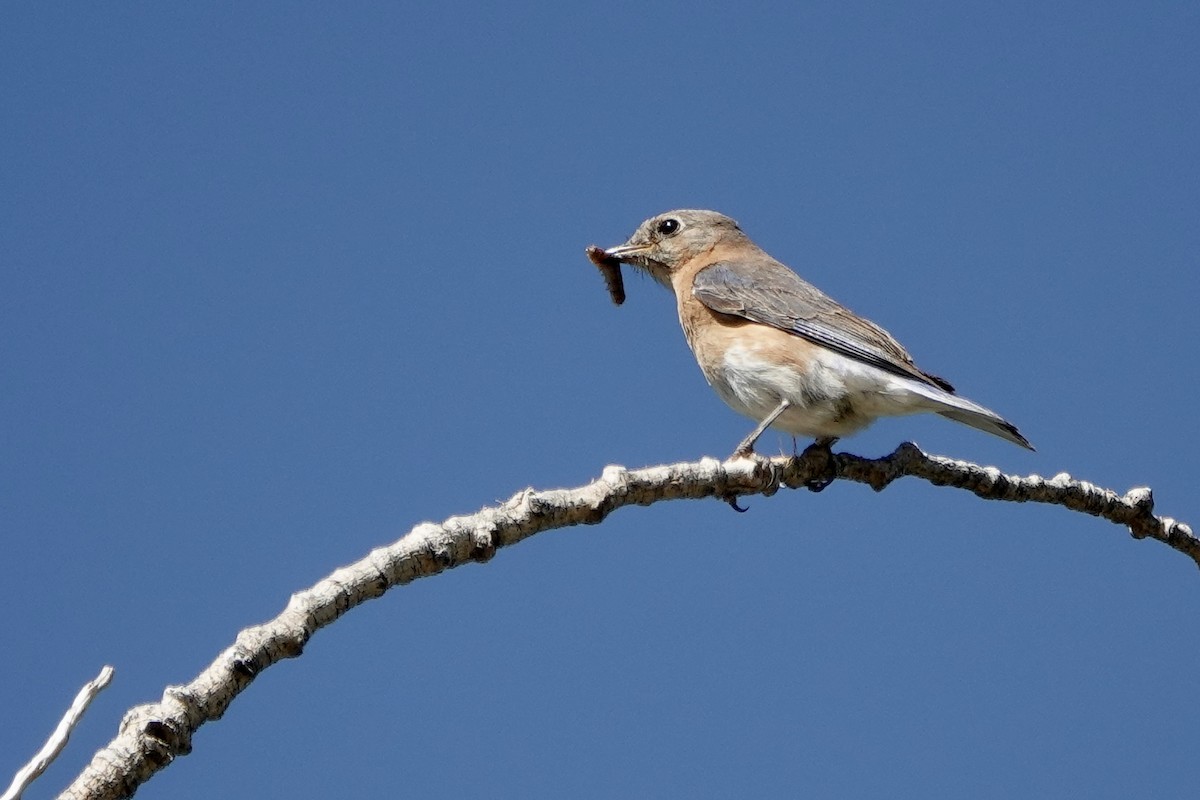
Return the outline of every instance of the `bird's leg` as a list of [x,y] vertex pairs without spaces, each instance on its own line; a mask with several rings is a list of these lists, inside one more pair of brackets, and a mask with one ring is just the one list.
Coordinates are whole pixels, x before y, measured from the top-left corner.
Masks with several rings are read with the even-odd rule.
[[816,457],[820,459],[822,473],[819,477],[815,477],[805,481],[805,487],[814,492],[820,492],[833,482],[837,477],[836,466],[832,452],[832,445],[837,441],[837,437],[819,437],[801,454],[800,458]]
[[739,443],[731,458],[748,457],[753,456],[753,447],[757,440],[765,431],[771,425],[791,406],[791,402],[784,398],[775,409],[763,419],[753,431]]
[[[767,415],[751,433],[741,441],[730,458],[753,458],[761,467],[764,463],[769,465],[769,461],[757,455],[753,449],[755,442],[775,420],[791,406],[790,401],[783,399],[771,413]],[[736,495],[731,495],[723,498],[735,511],[742,512],[748,510],[738,504]],[[778,483],[778,470],[772,466],[772,473]]]

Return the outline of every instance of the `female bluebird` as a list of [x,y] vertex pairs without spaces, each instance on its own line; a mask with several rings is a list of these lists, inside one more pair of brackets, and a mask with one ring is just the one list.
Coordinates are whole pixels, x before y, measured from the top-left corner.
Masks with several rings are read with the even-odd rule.
[[734,456],[749,456],[758,437],[769,425],[793,435],[813,436],[823,446],[862,429],[879,417],[933,412],[1033,449],[1016,427],[992,411],[955,394],[950,383],[918,368],[906,350],[881,327],[851,312],[761,250],[731,218],[710,210],[675,210],[644,221],[626,243],[604,251],[607,257],[642,269],[676,294],[679,318],[689,345],[709,383],[730,407],[760,423],[737,447]]

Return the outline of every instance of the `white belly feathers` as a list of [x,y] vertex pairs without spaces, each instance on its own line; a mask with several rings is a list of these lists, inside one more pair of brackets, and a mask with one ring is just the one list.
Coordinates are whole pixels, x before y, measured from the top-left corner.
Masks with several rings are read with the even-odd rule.
[[751,348],[733,346],[727,350],[721,363],[705,371],[709,382],[727,404],[753,420],[762,420],[786,398],[792,405],[771,427],[795,435],[840,437],[862,429],[881,416],[896,416],[930,410],[935,406],[915,382],[822,348],[817,350],[816,360],[809,370],[802,371],[764,359]]

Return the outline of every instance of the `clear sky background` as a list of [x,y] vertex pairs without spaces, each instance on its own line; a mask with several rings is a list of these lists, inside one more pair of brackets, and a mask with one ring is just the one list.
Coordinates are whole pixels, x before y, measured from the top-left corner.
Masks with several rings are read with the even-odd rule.
[[[31,798],[57,792],[114,733],[123,711],[195,676],[242,628],[276,615],[291,594],[423,521],[474,511],[525,488],[580,485],[614,462],[632,467],[729,453],[751,426],[710,392],[686,347],[668,294],[647,279],[628,278],[628,303],[614,308],[582,248],[620,243],[644,217],[675,207],[710,207],[732,215],[764,248],[847,305],[888,327],[926,367],[1015,422],[1039,448],[1037,454],[935,416],[886,421],[838,447],[877,456],[903,441],[1019,474],[1068,472],[1117,490],[1152,485],[1160,512],[1200,524],[1196,487],[1200,217],[1200,5],[1177,3],[478,4],[261,4],[7,5],[0,31],[0,508],[5,612],[0,627],[0,773],[7,779],[40,745],[79,686],[109,662],[118,674]],[[879,494],[854,483],[746,500],[746,515],[710,500],[619,510],[602,526],[550,532],[476,564],[388,593],[315,636],[302,657],[271,668],[138,797],[1130,796],[1191,796],[1200,783],[1194,679],[1199,663],[1200,574],[1185,556],[1103,521],[1053,507],[993,503],[907,479]],[[772,432],[761,450],[792,446]]]

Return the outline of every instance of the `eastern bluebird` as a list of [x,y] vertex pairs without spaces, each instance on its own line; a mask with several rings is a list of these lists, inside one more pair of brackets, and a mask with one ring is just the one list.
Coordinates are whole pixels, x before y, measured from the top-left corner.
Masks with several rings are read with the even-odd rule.
[[933,412],[1033,449],[1017,428],[992,411],[955,394],[950,383],[918,368],[906,350],[881,327],[849,311],[759,248],[731,218],[710,210],[675,210],[644,221],[626,243],[603,251],[606,258],[638,267],[675,293],[680,322],[687,340],[707,381],[730,407],[760,423],[737,447],[734,456],[750,456],[757,438],[770,426],[793,435],[813,436],[824,447],[871,424],[877,417]]

